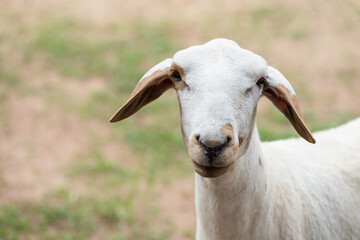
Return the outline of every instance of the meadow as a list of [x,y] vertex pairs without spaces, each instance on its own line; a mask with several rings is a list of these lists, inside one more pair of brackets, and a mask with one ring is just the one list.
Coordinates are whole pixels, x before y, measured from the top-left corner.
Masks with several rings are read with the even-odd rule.
[[[51,1],[37,0],[32,2],[0,0],[0,239],[49,239],[64,240],[107,239],[111,240],[164,239],[178,240],[195,239],[194,174],[181,138],[178,102],[174,91],[170,91],[128,119],[116,124],[109,124],[108,119],[125,101],[138,81],[149,68],[181,49],[219,37],[235,40],[239,45],[264,57],[269,63],[282,71],[295,88],[308,126],[313,132],[334,127],[360,115],[360,50],[358,43],[360,36],[360,2],[354,0],[286,1],[243,1],[225,0],[220,4],[216,1],[126,1]],[[259,101],[257,123],[262,140],[267,141],[298,136],[290,124],[265,98]]]

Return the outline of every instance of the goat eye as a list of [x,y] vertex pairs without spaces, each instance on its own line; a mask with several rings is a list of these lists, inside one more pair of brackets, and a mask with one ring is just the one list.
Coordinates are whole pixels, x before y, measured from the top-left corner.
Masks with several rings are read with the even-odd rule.
[[263,77],[259,79],[256,84],[258,85],[256,86],[262,87],[263,86],[265,82],[265,78]]
[[172,75],[173,75],[174,79],[175,77],[177,81],[181,81],[182,80],[180,74],[177,70],[175,70]]

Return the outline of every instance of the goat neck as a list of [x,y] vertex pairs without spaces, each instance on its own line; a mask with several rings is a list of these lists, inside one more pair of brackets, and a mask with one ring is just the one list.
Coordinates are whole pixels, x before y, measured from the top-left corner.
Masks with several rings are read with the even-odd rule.
[[224,175],[217,178],[205,178],[195,173],[195,197],[198,227],[197,234],[197,239],[201,240],[204,239],[239,239],[239,236],[243,236],[256,231],[254,226],[258,225],[261,220],[260,212],[265,213],[269,206],[264,206],[266,203],[265,198],[269,197],[269,192],[270,186],[267,169],[267,163],[262,153],[260,141],[256,126],[254,125],[248,148],[244,155],[237,160],[233,169]]

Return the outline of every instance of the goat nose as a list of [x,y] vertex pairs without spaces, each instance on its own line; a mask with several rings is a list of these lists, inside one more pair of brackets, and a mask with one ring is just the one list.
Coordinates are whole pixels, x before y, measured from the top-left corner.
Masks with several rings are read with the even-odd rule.
[[198,136],[197,134],[196,138],[199,143],[203,146],[203,154],[211,158],[212,157],[214,157],[219,156],[224,147],[229,143],[231,139],[229,136],[224,139],[220,140],[222,141],[216,140],[206,140],[202,141],[199,134]]

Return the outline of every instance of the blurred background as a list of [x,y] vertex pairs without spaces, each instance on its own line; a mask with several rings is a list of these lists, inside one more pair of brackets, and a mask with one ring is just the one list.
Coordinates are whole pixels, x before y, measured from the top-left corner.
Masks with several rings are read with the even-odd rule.
[[[311,1],[272,0],[268,1],[252,0],[195,1],[165,0],[144,1],[46,0],[0,0],[0,239],[105,239],[116,240],[139,239],[165,239],[178,240],[195,239],[194,175],[181,139],[179,109],[175,92],[171,91],[130,118],[117,124],[109,124],[108,119],[125,101],[138,81],[149,68],[181,49],[219,37],[231,38],[245,48],[262,56],[288,78],[297,92],[306,122],[312,131],[334,127],[360,115],[360,46],[360,0],[327,0]],[[297,136],[290,124],[266,99],[261,99],[258,109],[258,127],[263,141]]]

